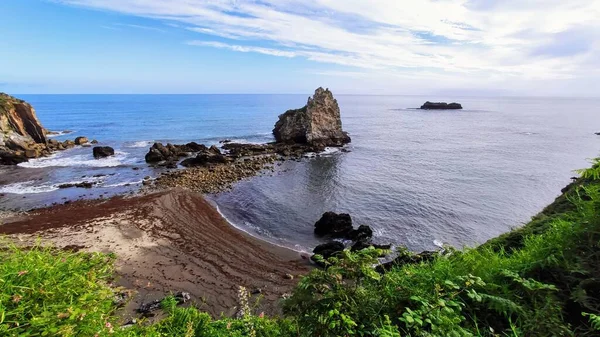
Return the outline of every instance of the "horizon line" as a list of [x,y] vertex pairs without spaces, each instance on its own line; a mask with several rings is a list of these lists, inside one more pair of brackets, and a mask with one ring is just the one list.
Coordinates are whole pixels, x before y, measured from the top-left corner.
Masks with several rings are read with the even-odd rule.
[[[312,94],[300,93],[20,93],[10,94],[3,92],[9,95],[14,96],[34,95],[39,96],[72,96],[95,95],[99,96],[103,95],[124,96],[182,96],[203,95],[207,96],[212,95],[252,95],[256,96],[281,95],[305,95],[312,96]],[[465,97],[463,98],[541,98],[564,99],[600,99],[600,96],[559,96],[537,95],[525,95],[521,96],[517,95],[475,95],[447,94],[443,93],[437,94],[367,94],[345,93],[336,93],[335,96],[362,96],[385,97],[413,97],[436,96]]]

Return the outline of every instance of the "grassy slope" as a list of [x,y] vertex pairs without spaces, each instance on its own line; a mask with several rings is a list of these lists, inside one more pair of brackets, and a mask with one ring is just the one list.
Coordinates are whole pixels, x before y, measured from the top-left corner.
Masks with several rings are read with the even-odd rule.
[[214,320],[193,308],[177,308],[172,301],[166,301],[163,306],[171,314],[163,321],[148,327],[142,323],[127,329],[117,328],[112,299],[116,290],[109,287],[113,258],[106,255],[62,252],[40,247],[24,251],[13,247],[0,251],[0,336],[28,335],[101,336],[352,336],[600,336],[600,266],[600,169],[597,163],[582,178],[564,190],[564,194],[522,228],[498,237],[477,248],[436,257],[433,261],[395,266],[390,272],[380,275],[371,268],[379,251],[367,250],[353,254],[347,252],[326,270],[315,270],[300,282],[291,299],[285,302],[287,319],[255,317],[242,299],[245,314],[243,318]]

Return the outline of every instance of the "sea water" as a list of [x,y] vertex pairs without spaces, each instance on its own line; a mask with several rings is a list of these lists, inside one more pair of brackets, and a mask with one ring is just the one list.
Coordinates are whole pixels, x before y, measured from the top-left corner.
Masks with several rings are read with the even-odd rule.
[[[373,227],[377,242],[404,245],[413,250],[431,249],[443,242],[459,247],[475,245],[524,223],[556,197],[574,174],[573,170],[588,166],[586,159],[597,156],[600,145],[600,136],[593,135],[600,130],[599,99],[428,97],[410,96],[354,96],[336,95],[341,108],[343,127],[353,137],[347,153],[332,149],[311,158],[284,162],[273,173],[238,182],[230,191],[208,196],[231,223],[255,235],[278,244],[301,250],[309,250],[323,240],[313,235],[313,224],[325,210],[351,213],[356,226],[366,224]],[[72,130],[69,134],[55,136],[60,140],[84,136],[115,148],[116,156],[95,161],[89,148],[78,147],[13,167],[0,167],[0,207],[27,209],[78,198],[98,198],[137,190],[145,176],[155,176],[161,172],[144,163],[144,157],[153,141],[183,143],[191,141],[213,145],[224,139],[255,143],[272,142],[271,130],[279,114],[305,104],[308,95],[16,95],[34,106],[43,125],[53,131]],[[425,100],[460,101],[464,110],[428,111],[416,110]],[[58,184],[93,181],[93,189],[59,189]]]

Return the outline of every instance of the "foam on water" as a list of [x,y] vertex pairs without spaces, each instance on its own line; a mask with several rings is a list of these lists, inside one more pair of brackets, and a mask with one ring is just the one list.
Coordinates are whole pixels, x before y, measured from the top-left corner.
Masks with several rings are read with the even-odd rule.
[[125,147],[130,148],[148,148],[152,146],[154,142],[152,141],[135,141],[137,142],[127,143],[126,143]]
[[54,191],[58,189],[57,185],[48,185],[46,184],[40,185],[38,181],[27,181],[25,182],[20,182],[2,186],[0,186],[0,193],[25,194],[32,194],[45,193]]
[[127,160],[127,152],[116,151],[114,156],[99,159],[95,159],[92,154],[85,154],[69,156],[68,152],[57,153],[48,157],[39,158],[30,160],[30,161],[19,164],[18,166],[26,168],[64,167],[115,167],[133,163],[135,159]]
[[[71,134],[75,132],[73,131],[56,131],[56,133],[54,134],[49,134],[45,136],[51,138],[55,137],[64,136],[62,135]],[[54,132],[53,130],[52,132]]]
[[107,188],[118,187],[128,185],[141,184],[143,180],[137,180],[135,181],[126,181],[112,184],[108,184],[100,186],[98,187]]

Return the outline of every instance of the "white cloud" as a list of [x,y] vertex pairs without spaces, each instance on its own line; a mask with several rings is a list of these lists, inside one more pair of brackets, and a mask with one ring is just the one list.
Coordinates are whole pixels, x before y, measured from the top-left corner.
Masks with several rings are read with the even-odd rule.
[[[600,17],[600,0],[380,0],[376,1],[360,0],[263,0],[259,1],[223,0],[57,0],[62,3],[163,20],[183,26],[190,30],[224,40],[225,42],[209,39],[188,41],[187,44],[246,52],[251,52],[283,57],[303,57],[313,61],[362,68],[364,72],[390,72],[399,74],[406,70],[414,77],[417,71],[428,76],[432,74],[469,78],[474,81],[544,80],[574,79],[580,77],[598,76],[596,69],[600,68]],[[575,32],[578,36],[576,45],[560,38],[570,36],[564,32]],[[360,70],[348,69],[355,73]]]
[[290,57],[295,57],[297,53],[274,49],[257,47],[252,47],[236,45],[232,45],[214,41],[190,41],[186,43],[189,45],[204,46],[225,49],[241,52],[253,52],[258,53],[275,56]]

